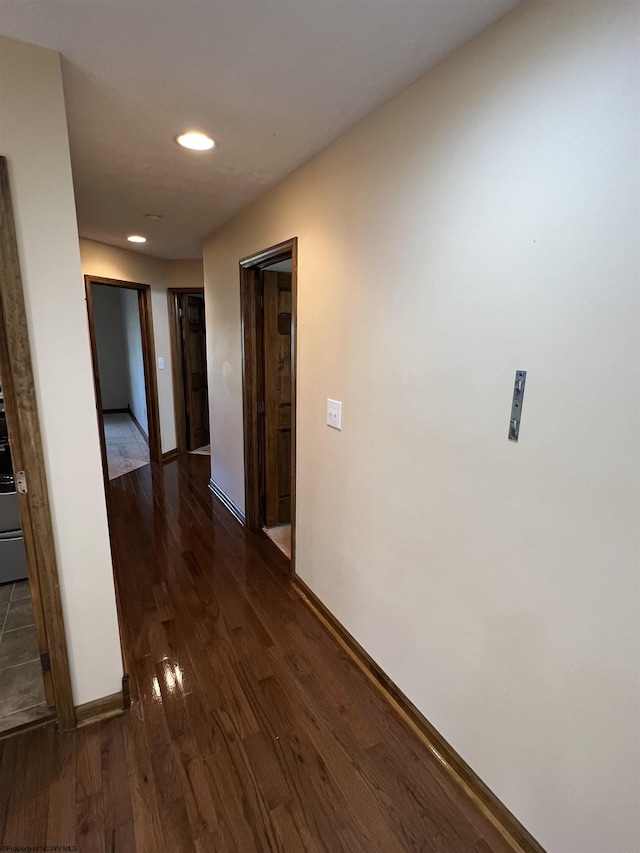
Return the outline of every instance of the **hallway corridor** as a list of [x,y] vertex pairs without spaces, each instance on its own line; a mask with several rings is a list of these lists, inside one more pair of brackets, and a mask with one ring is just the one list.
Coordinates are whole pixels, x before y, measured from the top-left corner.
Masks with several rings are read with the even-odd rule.
[[372,686],[286,580],[288,561],[262,533],[254,534],[241,527],[207,489],[209,458],[187,454],[164,468],[153,464],[122,476],[110,483],[109,504],[122,631],[133,703],[126,715],[63,735],[50,725],[0,742],[0,836],[3,845],[77,844],[80,851],[199,851],[205,853],[224,851],[328,851],[398,853],[411,850],[439,853],[506,853],[510,848]]

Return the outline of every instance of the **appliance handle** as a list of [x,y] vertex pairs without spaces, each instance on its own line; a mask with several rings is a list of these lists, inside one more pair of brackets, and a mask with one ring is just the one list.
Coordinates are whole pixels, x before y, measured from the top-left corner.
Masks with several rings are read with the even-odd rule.
[[23,539],[22,530],[15,530],[13,531],[8,531],[0,533],[0,542],[11,541],[17,541]]

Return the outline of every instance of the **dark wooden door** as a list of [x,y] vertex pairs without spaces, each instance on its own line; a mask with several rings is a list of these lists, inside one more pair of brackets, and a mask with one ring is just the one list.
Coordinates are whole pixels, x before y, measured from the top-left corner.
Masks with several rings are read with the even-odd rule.
[[187,450],[193,450],[209,443],[209,421],[207,375],[204,298],[188,294],[182,297],[182,330],[183,370]]
[[264,339],[265,427],[265,482],[266,526],[268,527],[291,522],[291,455],[292,395],[291,352],[291,273],[267,271],[263,272],[264,301]]

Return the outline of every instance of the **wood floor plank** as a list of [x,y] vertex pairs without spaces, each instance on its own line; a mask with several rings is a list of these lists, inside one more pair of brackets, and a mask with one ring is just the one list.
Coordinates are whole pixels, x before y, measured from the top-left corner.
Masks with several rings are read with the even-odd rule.
[[14,787],[13,782],[16,768],[18,748],[20,741],[18,737],[0,739],[0,839],[4,839],[5,835],[5,828],[8,815],[10,798]]
[[141,708],[138,704],[131,708],[126,725],[124,725],[125,749],[127,757],[128,777],[132,809],[134,817],[134,831],[137,850],[151,852],[164,842],[158,810],[158,796]]
[[305,816],[299,804],[293,800],[289,800],[271,811],[272,820],[277,828],[282,839],[285,850],[305,851],[305,853],[320,853],[327,849],[319,836],[312,834],[312,829],[307,823]]
[[50,786],[46,838],[46,844],[51,848],[67,846],[76,844],[75,782],[75,776],[70,776],[53,781]]
[[240,740],[229,738],[224,741],[223,748],[215,755],[205,760],[205,764],[208,770],[207,780],[219,819],[220,826],[231,849],[251,851],[284,851],[283,844],[257,783],[255,772],[250,763]]
[[[166,850],[170,853],[190,853],[196,849],[183,797],[178,797],[177,799],[164,805],[160,811],[160,817],[165,847],[157,849]],[[212,851],[218,849],[214,847]]]
[[135,839],[127,763],[125,748],[123,727],[118,720],[110,720],[104,723],[99,724],[102,730],[101,755],[102,787],[104,811],[105,848],[124,852],[135,851]]
[[218,752],[220,735],[216,731],[212,718],[209,712],[204,706],[198,693],[193,692],[185,695],[185,703],[189,727],[189,731],[193,733],[198,745],[199,755],[202,760]]
[[251,765],[255,768],[256,778],[267,806],[271,811],[277,807],[290,801],[292,797],[291,791],[289,787],[275,749],[269,738],[262,732],[258,732],[244,739],[243,743]]
[[286,706],[282,706],[283,712],[307,737],[313,745],[316,756],[317,769],[323,778],[330,778],[332,787],[340,802],[342,812],[347,816],[349,824],[356,828],[363,838],[367,839],[369,848],[375,844],[383,845],[385,850],[400,852],[403,848],[390,820],[388,812],[356,761],[344,753],[330,728],[317,709],[306,705],[293,680],[284,676],[284,670],[276,673],[276,681],[270,684],[266,681],[262,683],[269,691],[270,705],[277,705],[280,696],[286,696]]
[[296,727],[297,717],[280,683],[273,677],[260,682],[261,725],[270,735],[272,745],[290,789],[294,794],[302,809],[306,823],[311,829],[313,836],[319,839],[326,850],[371,850],[370,842],[358,823],[353,824],[349,816],[348,804],[334,778],[332,768],[328,767],[309,735]]
[[177,768],[171,748],[171,741],[162,702],[162,695],[153,664],[150,658],[145,661],[144,668],[138,675],[140,686],[140,702],[151,759],[154,777],[160,803],[170,803],[182,796]]
[[211,792],[208,786],[204,766],[204,760],[201,756],[195,737],[191,736],[185,736],[173,741],[173,748],[181,775],[185,806],[191,827],[194,839],[199,839],[205,837],[214,838],[219,836],[219,826]]
[[50,776],[46,844],[51,847],[76,844],[76,816],[75,812],[76,792],[77,762],[76,737],[73,732],[58,733],[53,743],[53,764]]
[[75,733],[76,761],[76,800],[80,801],[95,794],[101,794],[102,784],[101,749],[101,732],[99,726],[92,726],[81,729]]
[[76,831],[79,849],[84,853],[110,853],[105,844],[104,810],[102,792],[83,797],[76,805]]
[[[53,749],[56,732],[52,726],[27,732],[20,737],[17,753],[8,812],[3,837],[3,844],[11,846],[30,846],[43,843],[47,835],[48,805],[53,763]],[[23,807],[26,801],[28,808]]]

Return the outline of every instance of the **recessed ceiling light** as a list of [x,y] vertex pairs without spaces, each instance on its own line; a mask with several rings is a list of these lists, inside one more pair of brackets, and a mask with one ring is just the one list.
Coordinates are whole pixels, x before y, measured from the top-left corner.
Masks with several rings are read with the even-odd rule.
[[145,215],[144,213],[144,218],[150,221],[156,222],[161,220],[162,218],[162,214],[152,213],[146,213]]
[[215,147],[216,144],[214,140],[202,133],[193,131],[182,134],[176,137],[176,142],[180,145],[191,150],[202,151],[209,150]]
[[127,237],[128,242],[139,243],[146,243],[146,238],[142,236],[138,235],[131,235]]

